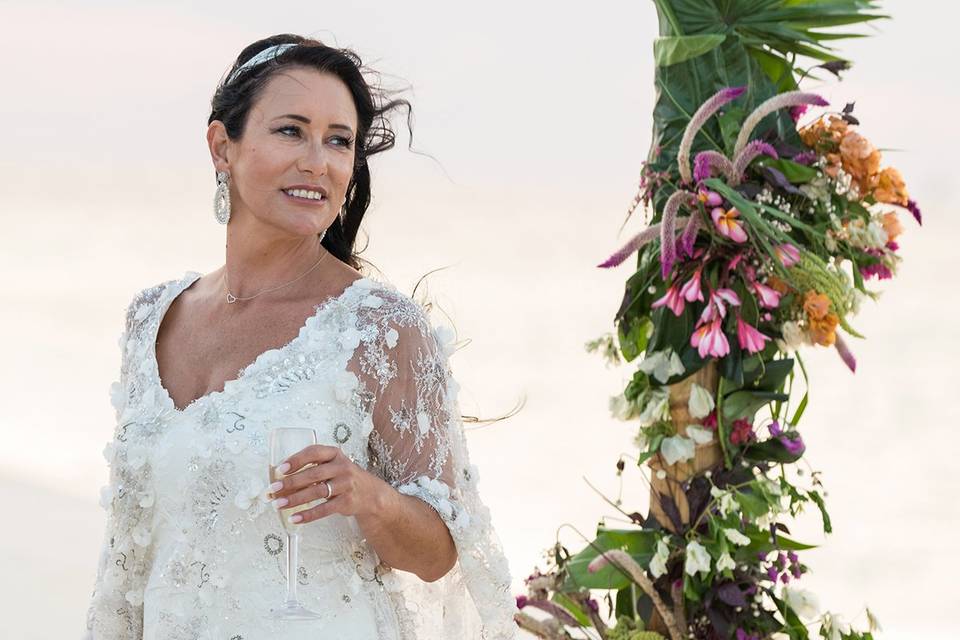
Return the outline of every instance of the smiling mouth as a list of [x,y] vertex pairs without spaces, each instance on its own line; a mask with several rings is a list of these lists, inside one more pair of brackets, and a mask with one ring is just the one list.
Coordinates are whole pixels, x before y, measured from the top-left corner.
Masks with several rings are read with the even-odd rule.
[[304,190],[300,189],[295,189],[291,190],[281,189],[282,192],[293,200],[305,203],[316,204],[321,204],[326,202],[327,198],[317,191]]

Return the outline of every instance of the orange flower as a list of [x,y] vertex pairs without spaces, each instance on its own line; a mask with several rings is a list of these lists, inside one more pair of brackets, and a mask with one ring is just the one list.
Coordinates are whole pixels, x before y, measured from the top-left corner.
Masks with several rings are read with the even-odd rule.
[[786,282],[775,276],[772,275],[768,277],[766,284],[778,292],[782,295],[786,295],[790,290],[790,286]]
[[888,167],[879,173],[877,186],[873,193],[874,197],[877,201],[892,204],[896,204],[902,206],[907,206],[909,198],[902,176],[898,170],[892,167]]
[[840,154],[844,170],[853,177],[858,186],[860,194],[865,195],[871,191],[876,184],[881,160],[880,152],[865,138],[855,131],[847,131],[840,143]]
[[815,319],[811,318],[809,325],[809,333],[810,337],[813,342],[822,346],[830,346],[834,344],[836,339],[835,329],[838,324],[838,316],[833,313],[827,313],[824,317]]
[[882,226],[888,237],[888,241],[895,241],[898,236],[903,232],[903,228],[896,213],[894,212],[888,212],[883,215]]
[[827,315],[830,303],[829,298],[825,295],[812,290],[806,292],[803,305],[804,310],[808,315],[812,321],[822,319]]

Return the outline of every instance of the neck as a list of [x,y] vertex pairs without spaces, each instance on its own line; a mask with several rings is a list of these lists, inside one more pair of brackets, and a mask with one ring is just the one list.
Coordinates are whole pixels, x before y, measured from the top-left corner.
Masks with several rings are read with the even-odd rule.
[[[318,235],[294,236],[255,221],[244,224],[243,219],[232,220],[228,226],[225,254],[224,294],[227,287],[226,277],[229,277],[229,292],[238,297],[248,297],[267,289],[285,284],[309,271],[328,251],[322,246]],[[323,273],[333,266],[328,256],[319,266],[301,280],[290,285],[283,293],[289,294],[312,281],[314,277],[324,278]]]

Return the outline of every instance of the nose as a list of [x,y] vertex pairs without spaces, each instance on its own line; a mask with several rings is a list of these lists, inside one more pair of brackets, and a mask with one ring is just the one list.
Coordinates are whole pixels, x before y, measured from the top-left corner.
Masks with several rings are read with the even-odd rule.
[[309,144],[305,146],[305,150],[298,163],[298,167],[300,171],[310,173],[316,175],[326,175],[328,162],[322,141],[315,144]]

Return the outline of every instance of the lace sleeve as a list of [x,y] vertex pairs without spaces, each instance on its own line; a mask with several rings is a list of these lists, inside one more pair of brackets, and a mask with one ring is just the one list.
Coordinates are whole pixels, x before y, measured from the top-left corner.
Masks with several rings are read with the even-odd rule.
[[151,290],[147,289],[137,295],[127,308],[124,328],[118,341],[121,352],[120,380],[112,383],[110,389],[111,403],[115,410],[117,428],[112,439],[103,449],[110,471],[108,484],[101,488],[100,505],[106,510],[106,523],[98,561],[94,587],[87,613],[84,640],[141,640],[143,625],[142,588],[143,574],[138,569],[143,549],[137,545],[139,530],[130,531],[135,525],[133,518],[140,512],[146,496],[136,490],[137,482],[126,483],[127,473],[121,465],[126,462],[124,417],[136,327],[150,307],[147,303]]
[[510,572],[487,510],[477,491],[478,471],[469,461],[457,395],[459,387],[452,374],[448,358],[453,352],[453,331],[445,327],[434,329],[421,305],[393,289],[371,291],[358,310],[359,346],[350,365],[372,400],[372,427],[368,436],[370,468],[404,494],[420,498],[435,509],[446,524],[457,547],[458,563],[444,578],[429,585],[406,575],[403,595],[407,608],[417,612],[412,637],[447,637],[497,639],[517,637],[513,614],[517,610],[510,592]]

